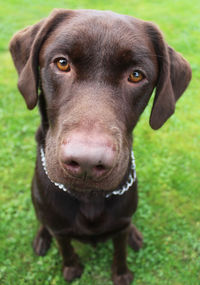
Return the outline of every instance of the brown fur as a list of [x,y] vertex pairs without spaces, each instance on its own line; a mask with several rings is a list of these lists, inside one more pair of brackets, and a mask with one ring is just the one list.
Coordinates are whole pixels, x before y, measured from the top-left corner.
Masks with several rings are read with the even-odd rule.
[[[126,266],[126,248],[127,240],[133,249],[137,251],[142,245],[142,237],[138,230],[131,223],[131,218],[137,207],[137,181],[123,196],[111,196],[105,199],[105,193],[112,192],[126,181],[129,173],[130,163],[130,154],[132,146],[132,131],[149,100],[155,87],[156,92],[150,119],[150,124],[153,129],[159,129],[174,112],[176,102],[186,88],[191,78],[191,70],[188,63],[166,43],[160,31],[154,24],[130,17],[108,12],[85,10],[76,11],[66,10],[54,10],[50,16],[37,24],[25,29],[14,36],[10,44],[10,49],[19,77],[18,87],[24,98],[29,109],[35,108],[38,100],[41,116],[41,124],[36,135],[38,146],[38,153],[35,173],[32,185],[32,197],[38,219],[42,223],[34,242],[35,252],[39,255],[45,255],[50,245],[52,236],[56,238],[63,258],[63,275],[68,282],[81,275],[83,268],[70,243],[73,238],[94,244],[113,237],[114,251],[114,258],[112,270],[114,284],[122,285],[131,283],[133,276]],[[115,160],[112,169],[101,179],[92,180],[73,177],[62,167],[61,158],[61,146],[71,135],[82,133],[84,137],[106,137],[115,151]],[[48,173],[51,179],[65,185],[71,190],[72,195],[60,190],[48,179],[41,165],[40,150],[41,145],[45,150]],[[54,59],[63,56],[67,58],[71,66],[70,72],[64,73],[57,69]],[[146,78],[137,84],[129,83],[128,78],[132,71],[138,69],[143,71]],[[38,90],[42,91],[38,97]]]

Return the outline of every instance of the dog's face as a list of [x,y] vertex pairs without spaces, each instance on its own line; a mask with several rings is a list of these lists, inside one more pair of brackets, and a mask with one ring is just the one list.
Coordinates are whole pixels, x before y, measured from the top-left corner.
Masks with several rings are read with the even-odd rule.
[[40,79],[41,91],[41,109],[46,128],[45,150],[47,163],[47,170],[51,179],[79,190],[101,189],[106,191],[114,189],[120,184],[128,169],[132,144],[131,133],[149,100],[154,88],[157,88],[149,124],[155,129],[159,129],[174,111],[176,101],[184,91],[191,79],[191,71],[187,62],[165,43],[160,32],[153,24],[129,17],[120,15],[110,12],[56,10],[46,19],[35,25],[16,34],[11,43],[10,48],[19,76],[19,88],[26,101],[28,108],[32,109],[37,104],[37,91]]

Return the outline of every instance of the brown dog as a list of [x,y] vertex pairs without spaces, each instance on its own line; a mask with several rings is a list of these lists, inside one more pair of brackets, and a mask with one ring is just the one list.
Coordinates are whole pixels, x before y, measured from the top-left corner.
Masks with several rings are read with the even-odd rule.
[[37,255],[45,255],[50,246],[52,236],[56,239],[63,257],[63,276],[68,281],[81,276],[83,268],[70,243],[72,238],[93,244],[112,237],[114,246],[114,257],[112,269],[112,277],[115,285],[131,284],[133,277],[126,264],[126,247],[128,242],[136,252],[142,245],[142,236],[135,226],[131,224],[131,217],[137,207],[137,183],[135,173],[134,159],[131,155],[132,143],[132,131],[149,100],[155,87],[156,91],[150,119],[150,124],[153,129],[159,129],[175,110],[175,103],[185,90],[191,78],[191,70],[188,63],[165,42],[159,29],[151,23],[110,12],[83,10],[78,11],[64,10],[54,10],[50,16],[36,24],[17,33],[10,42],[10,49],[19,77],[18,87],[24,98],[29,109],[33,109],[38,102],[41,114],[41,124],[36,135],[38,146],[36,169],[32,184],[32,197],[38,219],[41,225],[34,242],[34,249]]

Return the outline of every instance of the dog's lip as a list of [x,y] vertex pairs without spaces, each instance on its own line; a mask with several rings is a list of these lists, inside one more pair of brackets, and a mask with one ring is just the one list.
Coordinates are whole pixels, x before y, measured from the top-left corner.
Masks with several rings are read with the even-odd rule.
[[[58,182],[61,183],[66,187],[72,190],[74,189],[76,191],[83,191],[83,189],[87,191],[91,191],[96,190],[101,191],[99,190],[106,191],[111,191],[114,189],[108,189],[107,187],[103,187],[104,184],[107,185],[106,180],[108,177],[108,176],[112,175],[113,169],[111,169],[105,176],[100,178],[101,179],[85,179],[78,177],[73,177],[73,176],[69,174],[64,170],[64,174],[62,177],[62,181]],[[105,184],[104,182],[105,180]]]
[[[102,179],[91,180],[93,179],[88,179],[84,180],[83,178],[75,177],[74,177],[65,171],[62,166],[61,170],[62,169],[61,173],[62,173],[61,177],[57,179],[52,178],[53,181],[56,180],[56,183],[59,183],[64,185],[67,189],[74,190],[78,192],[86,190],[87,191],[98,190],[109,191],[111,191],[103,188],[105,187],[102,187],[104,183],[104,179],[105,181],[107,177],[107,175],[101,178]],[[109,175],[111,175],[112,169],[111,169],[108,174]]]
[[83,192],[87,192],[87,193],[91,192],[95,192],[100,193],[98,192],[107,193],[114,191],[122,186],[128,178],[129,171],[129,167],[128,166],[126,173],[123,177],[120,182],[111,188],[105,187],[103,186],[105,185],[109,185],[107,183],[103,184],[103,180],[101,184],[100,181],[89,181],[89,180],[85,182],[81,179],[76,179],[72,178],[71,180],[68,176],[68,181],[63,183],[67,189],[68,189],[72,192],[74,191],[79,193]]
[[67,181],[61,181],[61,182],[65,187],[71,191],[75,190],[75,191],[79,192],[83,192],[84,190],[88,192],[90,191],[94,191],[94,190],[98,191],[102,190],[103,191],[111,191],[113,190],[108,190],[104,189],[101,184],[104,184],[99,182],[90,180],[84,181],[83,179],[77,178],[72,178],[68,177],[64,179]]

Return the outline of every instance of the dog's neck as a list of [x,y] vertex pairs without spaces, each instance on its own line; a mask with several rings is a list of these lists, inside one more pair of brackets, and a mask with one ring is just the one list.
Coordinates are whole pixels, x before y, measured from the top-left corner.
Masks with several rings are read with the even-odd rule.
[[[134,154],[132,150],[131,155],[131,162],[130,169],[127,180],[126,181],[120,188],[110,192],[106,193],[105,194],[105,198],[108,198],[114,195],[122,195],[125,193],[126,193],[136,180],[136,168]],[[72,196],[76,196],[71,190],[67,188],[62,184],[51,180],[48,174],[46,166],[46,162],[45,155],[43,147],[41,147],[40,150],[41,161],[44,171],[46,174],[49,180],[57,187],[61,190],[65,192],[66,192]]]

